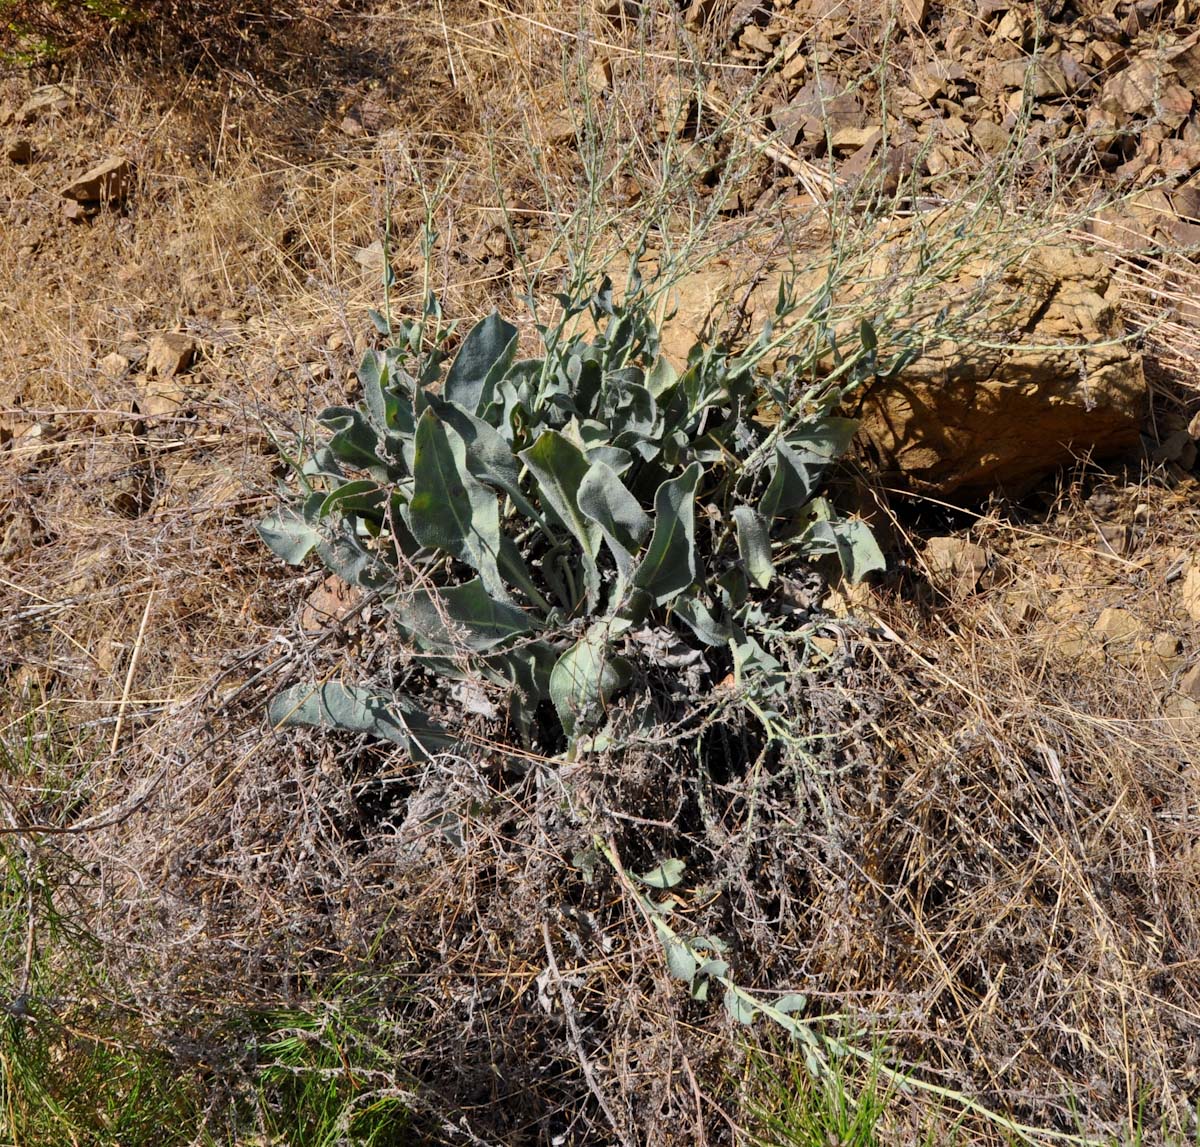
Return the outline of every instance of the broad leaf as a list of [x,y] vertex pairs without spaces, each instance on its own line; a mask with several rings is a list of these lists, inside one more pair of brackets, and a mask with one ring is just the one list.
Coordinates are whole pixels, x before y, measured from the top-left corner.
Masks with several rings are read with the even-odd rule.
[[416,429],[413,494],[408,508],[409,526],[417,540],[423,545],[449,553],[478,571],[489,593],[505,601],[509,597],[497,570],[497,559],[500,547],[499,512],[495,496],[469,473],[466,463],[466,450],[462,438],[439,418],[432,408],[426,408]]
[[658,605],[666,604],[694,582],[697,576],[697,566],[695,550],[694,499],[701,472],[700,464],[693,463],[679,477],[662,483],[655,494],[655,525],[649,548],[634,576],[634,585],[648,592]]
[[465,649],[477,652],[487,651],[531,630],[531,618],[520,609],[491,597],[477,577],[461,585],[437,591],[421,591],[411,601],[398,605],[394,612],[399,623],[428,650],[434,652],[452,652]]
[[762,513],[768,519],[786,514],[803,506],[814,496],[830,467],[843,455],[859,425],[855,420],[837,417],[825,417],[813,424],[791,432],[776,444],[773,475],[762,503]]
[[838,520],[824,520],[813,523],[803,540],[804,548],[810,552],[823,553],[836,553],[846,576],[852,583],[858,583],[869,574],[886,568],[886,560],[869,526],[862,519],[851,518]]
[[727,985],[724,997],[724,1006],[729,1015],[737,1022],[744,1025],[751,1025],[756,1017],[758,1010],[752,1001],[742,993],[733,985]]
[[550,694],[567,736],[572,737],[598,724],[611,697],[628,683],[630,672],[628,662],[612,653],[609,647],[610,625],[599,623],[558,659],[550,676]]
[[766,524],[750,507],[743,505],[733,509],[733,517],[736,527],[739,553],[747,575],[761,589],[767,588],[774,573],[769,536]]
[[686,866],[686,862],[677,858],[671,858],[666,860],[649,872],[641,874],[634,874],[638,880],[650,887],[661,889],[670,889],[681,882]]
[[339,462],[355,467],[368,469],[380,465],[381,460],[377,453],[378,435],[360,411],[346,407],[331,407],[321,412],[317,421],[335,432],[327,445]]
[[307,522],[304,515],[299,509],[289,506],[285,506],[268,515],[257,524],[256,530],[266,545],[280,558],[291,565],[300,565],[322,539],[322,535]]
[[494,387],[512,362],[517,348],[518,330],[494,312],[475,326],[467,336],[447,376],[443,390],[443,396],[472,414],[476,414],[491,401]]
[[615,560],[622,579],[628,578],[633,563],[633,559],[650,527],[650,519],[613,470],[602,461],[593,461],[580,481],[577,493],[577,503],[582,513],[598,525]]
[[589,611],[596,609],[599,588],[599,573],[596,562],[602,534],[599,525],[582,512],[577,495],[590,466],[581,450],[556,431],[548,430],[543,432],[533,446],[521,452],[520,456],[537,480],[543,500],[580,544],[585,576],[586,606]]
[[535,521],[540,520],[540,516],[527,500],[520,487],[517,460],[505,438],[493,427],[457,404],[428,394],[427,399],[430,406],[444,422],[460,435],[466,448],[466,463],[469,471],[474,477],[507,493],[521,512]]
[[380,695],[365,689],[336,682],[321,684],[298,685],[285,690],[272,699],[268,709],[268,718],[274,727],[302,726],[334,729],[373,735],[407,747],[414,756],[423,757],[452,745],[450,738],[407,698]]
[[345,483],[328,494],[322,503],[318,512],[318,517],[323,519],[336,509],[340,515],[360,515],[378,512],[381,505],[387,500],[388,492],[377,481],[365,479]]

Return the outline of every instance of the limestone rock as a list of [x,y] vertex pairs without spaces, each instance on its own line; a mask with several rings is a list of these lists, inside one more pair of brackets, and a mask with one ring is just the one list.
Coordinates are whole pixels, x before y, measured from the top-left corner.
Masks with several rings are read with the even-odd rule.
[[127,198],[131,187],[132,166],[127,158],[116,156],[107,159],[64,187],[61,193],[64,198],[81,203],[121,203]]
[[1193,562],[1184,573],[1181,592],[1183,608],[1193,620],[1200,621],[1200,564]]
[[1152,639],[1145,623],[1130,611],[1116,607],[1108,607],[1101,612],[1093,628],[1093,633],[1103,644],[1106,653],[1120,664],[1133,665],[1144,659],[1150,649]]
[[1019,496],[1055,467],[1087,454],[1102,458],[1136,445],[1148,399],[1141,358],[1119,339],[1124,334],[1107,277],[1099,262],[1058,247],[1038,251],[1025,266],[1008,271],[994,289],[1022,299],[1014,326],[1021,332],[1010,347],[953,345],[931,348],[899,377],[867,389],[856,410],[862,421],[861,435],[886,480],[919,490],[970,497],[998,488]]
[[184,413],[188,403],[188,395],[181,383],[173,376],[141,379],[135,401],[138,414],[154,417],[169,417]]
[[1200,663],[1193,666],[1185,673],[1180,682],[1179,689],[1181,694],[1194,700],[1200,701]]
[[118,352],[113,352],[100,359],[97,365],[102,375],[111,380],[117,380],[124,376],[130,366],[130,360]]
[[990,554],[986,549],[965,539],[952,536],[938,536],[928,541],[924,556],[932,576],[941,588],[955,597],[964,597],[973,592],[990,564]]
[[155,336],[150,340],[146,365],[147,372],[160,378],[171,378],[188,370],[192,364],[196,351],[196,345],[193,339],[183,334],[169,332]]
[[22,124],[29,124],[43,115],[62,111],[73,103],[78,94],[76,89],[70,85],[50,84],[38,88],[25,100],[16,113],[16,120]]

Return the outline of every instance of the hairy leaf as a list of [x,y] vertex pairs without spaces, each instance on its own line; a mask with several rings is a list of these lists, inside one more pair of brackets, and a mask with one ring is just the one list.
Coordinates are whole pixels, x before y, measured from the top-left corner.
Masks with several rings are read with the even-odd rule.
[[598,525],[624,579],[629,577],[635,555],[650,528],[650,519],[613,470],[602,461],[593,461],[581,479],[577,494],[578,505],[583,514]]
[[479,577],[464,584],[436,591],[423,591],[394,609],[398,622],[427,649],[434,652],[452,652],[463,649],[482,653],[532,630],[531,618],[524,612],[513,605],[491,598]]
[[694,499],[701,472],[700,463],[692,463],[679,477],[663,482],[655,493],[655,525],[649,548],[633,578],[635,586],[647,591],[660,606],[669,602],[695,581],[697,574],[695,548]]
[[475,326],[467,336],[447,376],[443,390],[444,397],[472,414],[489,404],[496,384],[512,362],[517,348],[518,330],[494,312]]
[[748,506],[742,505],[733,509],[733,516],[736,527],[739,553],[747,574],[760,589],[767,588],[774,573],[769,537],[766,522]]
[[271,700],[267,716],[274,727],[301,726],[336,729],[373,735],[407,747],[414,756],[423,757],[446,748],[453,742],[426,714],[406,698],[378,694],[362,688],[337,682],[329,682],[322,684],[297,685],[285,690]]
[[447,552],[478,571],[489,593],[503,600],[509,597],[496,567],[500,546],[499,514],[495,496],[469,473],[466,463],[466,449],[461,437],[441,420],[432,408],[427,408],[421,416],[416,432],[413,494],[408,508],[410,528],[420,544]]
[[280,558],[291,565],[301,564],[308,555],[322,539],[322,535],[307,522],[305,515],[301,510],[290,506],[282,506],[259,522],[256,527],[257,532],[267,546]]
[[858,583],[869,574],[886,568],[886,560],[868,525],[860,519],[819,520],[811,526],[804,539],[805,548],[810,552],[825,553],[836,553],[846,576],[852,583]]
[[564,729],[569,737],[588,730],[602,720],[603,710],[614,694],[627,684],[630,676],[630,667],[624,659],[614,655],[609,648],[610,625],[600,622],[558,659],[550,676],[550,694]]
[[578,502],[578,490],[590,466],[581,450],[556,430],[543,431],[533,446],[521,452],[520,456],[537,480],[544,502],[549,506],[580,545],[585,577],[586,606],[589,611],[596,609],[599,588],[599,573],[596,562],[602,534],[599,525],[583,513]]

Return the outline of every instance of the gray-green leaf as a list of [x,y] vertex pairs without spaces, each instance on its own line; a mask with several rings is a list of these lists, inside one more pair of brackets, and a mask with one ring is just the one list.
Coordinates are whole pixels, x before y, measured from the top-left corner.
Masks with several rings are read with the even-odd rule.
[[609,626],[599,622],[579,641],[562,655],[556,663],[550,677],[550,695],[568,738],[594,727],[602,717],[604,708],[615,693],[629,683],[630,667],[624,659],[610,653],[608,636]]
[[602,461],[593,461],[579,483],[577,502],[581,512],[599,526],[623,578],[629,577],[634,555],[650,527],[650,519],[614,471]]
[[496,498],[467,470],[465,445],[460,435],[442,421],[432,408],[426,408],[416,429],[413,494],[408,509],[411,532],[422,545],[443,550],[476,569],[489,593],[503,600],[509,597],[496,568],[500,545],[499,514]]
[[838,520],[822,520],[813,524],[804,539],[805,548],[815,552],[836,553],[847,578],[853,583],[859,582],[870,573],[886,568],[886,560],[869,526],[862,519],[851,518]]
[[744,505],[734,508],[733,515],[736,527],[738,548],[746,573],[760,589],[766,589],[774,573],[768,530],[762,518],[749,507]]
[[289,564],[299,565],[322,539],[320,533],[309,525],[301,511],[288,505],[268,515],[257,524],[256,530],[264,542],[276,555]]
[[700,463],[693,463],[679,477],[662,483],[655,494],[655,525],[649,548],[634,576],[634,584],[650,593],[658,605],[666,604],[694,582],[697,575],[695,548],[694,499],[701,472]]
[[336,729],[373,735],[407,747],[414,756],[424,757],[447,747],[453,742],[426,714],[405,698],[380,695],[365,689],[336,682],[292,686],[273,698],[268,709],[268,717],[274,728],[300,726]]
[[530,617],[518,608],[490,597],[480,579],[476,578],[461,585],[436,591],[420,591],[409,601],[397,606],[394,612],[400,624],[429,652],[451,652],[464,649],[480,652],[492,649],[531,630]]
[[518,330],[494,312],[475,326],[467,336],[447,376],[443,390],[444,397],[473,414],[477,413],[490,402],[495,385],[503,375],[514,358],[518,340]]
[[667,889],[675,886],[682,881],[687,862],[677,858],[669,858],[647,873],[635,874],[637,879],[648,886],[660,889]]
[[537,480],[544,501],[580,544],[583,558],[587,609],[595,609],[599,591],[599,574],[596,561],[601,539],[601,530],[598,524],[583,514],[578,501],[578,491],[589,468],[589,463],[580,449],[556,431],[546,430],[531,447],[521,452],[520,456]]

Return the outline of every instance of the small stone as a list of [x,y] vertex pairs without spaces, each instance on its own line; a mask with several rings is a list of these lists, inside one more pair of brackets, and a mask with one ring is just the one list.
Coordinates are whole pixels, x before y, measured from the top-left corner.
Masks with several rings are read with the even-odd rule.
[[180,414],[187,406],[188,396],[181,384],[172,377],[152,379],[142,379],[135,401],[139,414],[152,417],[168,417]]
[[1087,632],[1083,627],[1077,624],[1069,624],[1055,631],[1051,636],[1050,645],[1058,655],[1068,659],[1081,659],[1091,651],[1092,645]]
[[965,539],[951,536],[932,537],[927,544],[924,556],[930,571],[942,589],[957,597],[973,593],[990,562],[990,556],[987,550]]
[[368,246],[360,248],[354,253],[354,259],[364,270],[382,273],[385,263],[384,247],[381,240],[377,240]]
[[338,622],[353,608],[361,602],[363,592],[331,574],[307,598],[300,614],[300,626],[306,632],[318,632]]
[[65,219],[73,223],[78,223],[82,222],[87,218],[89,213],[84,204],[71,200],[66,200],[62,205],[62,212]]
[[354,115],[347,115],[341,120],[340,127],[341,132],[351,138],[359,138],[365,134],[365,129],[361,119]]
[[120,353],[113,352],[100,359],[97,365],[102,375],[111,380],[117,380],[124,376],[130,366],[130,360]]
[[972,141],[982,151],[987,154],[997,154],[1005,150],[1009,143],[1011,138],[1010,132],[1000,125],[989,119],[981,118],[972,125],[970,131]]
[[1197,456],[1197,447],[1189,428],[1170,433],[1153,452],[1152,457],[1157,462],[1173,462],[1185,469],[1191,469],[1195,464]]
[[1109,607],[1102,611],[1093,627],[1093,633],[1102,640],[1106,651],[1120,662],[1128,662],[1136,651],[1138,642],[1148,637],[1148,629],[1144,622],[1129,611],[1118,607]]
[[68,85],[52,84],[37,88],[17,111],[15,118],[22,124],[28,124],[46,113],[62,111],[72,103],[78,94],[76,89]]
[[1102,540],[1111,552],[1117,555],[1125,555],[1130,551],[1132,540],[1132,533],[1128,526],[1115,523],[1102,523],[1097,527]]
[[193,339],[183,334],[169,332],[154,336],[149,343],[146,366],[147,372],[160,378],[171,378],[188,370],[192,364],[196,351],[196,345]]
[[1200,564],[1193,562],[1185,572],[1182,580],[1181,593],[1183,609],[1192,620],[1200,621]]
[[114,156],[93,167],[82,176],[68,184],[61,193],[64,198],[82,203],[122,203],[128,196],[132,182],[132,166],[126,157]]
[[30,163],[33,157],[33,149],[29,138],[17,137],[8,143],[5,150],[6,157],[12,164],[23,165]]
[[1009,592],[1004,600],[1006,618],[1010,623],[1019,624],[1025,624],[1036,620],[1041,612],[1036,601],[1030,594],[1021,592]]
[[1145,652],[1145,659],[1148,667],[1159,674],[1168,677],[1175,673],[1182,665],[1184,658],[1182,641],[1175,634],[1161,632],[1154,635],[1153,639],[1148,643]]
[[1200,662],[1190,668],[1180,680],[1179,691],[1183,696],[1200,702]]
[[826,657],[831,659],[837,652],[839,647],[836,638],[823,635],[817,635],[809,638],[809,644],[817,651]]
[[761,28],[754,24],[747,24],[742,32],[741,41],[743,47],[764,55],[770,55],[773,51],[773,44]]

